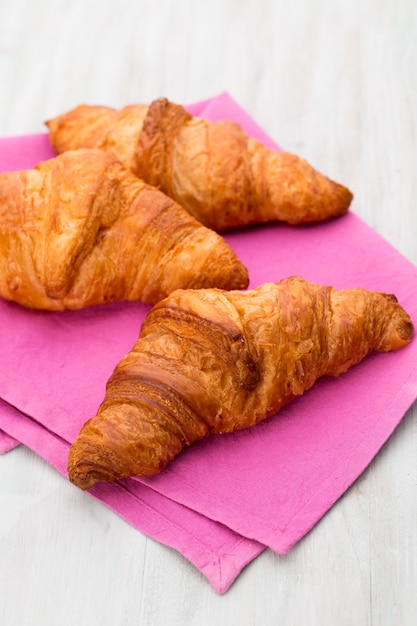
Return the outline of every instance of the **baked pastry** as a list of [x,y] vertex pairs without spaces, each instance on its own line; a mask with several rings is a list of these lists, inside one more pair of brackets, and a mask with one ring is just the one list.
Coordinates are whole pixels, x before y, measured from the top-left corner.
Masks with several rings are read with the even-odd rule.
[[71,151],[41,163],[33,170],[0,174],[0,296],[29,307],[50,310],[76,309],[119,300],[140,300],[153,304],[177,288],[220,287],[226,289],[239,289],[248,286],[247,270],[230,247],[220,235],[202,225],[165,194],[141,181],[109,154],[101,150],[86,149]]
[[68,468],[70,481],[82,489],[88,489],[98,481],[111,481],[130,476],[145,476],[158,473],[185,447],[213,433],[222,433],[250,427],[279,411],[286,404],[309,389],[320,376],[339,376],[372,351],[389,351],[404,347],[411,339],[414,330],[410,318],[393,296],[361,289],[336,290],[292,277],[277,283],[267,283],[253,290],[228,292],[216,289],[200,290],[178,290],[152,308],[142,326],[139,338],[133,348],[118,364],[108,382],[105,396],[96,416],[85,423],[70,450]]
[[269,149],[247,135],[237,123],[229,121],[211,122],[191,115],[181,106],[161,97],[149,105],[130,105],[118,110],[106,107],[82,105],[47,122],[51,142],[57,152],[84,147],[95,147],[111,152],[138,176],[165,192],[205,225],[219,232],[238,227],[274,221],[282,221],[294,224],[317,222],[345,214],[353,197],[348,189],[316,171],[304,160],[293,154]]

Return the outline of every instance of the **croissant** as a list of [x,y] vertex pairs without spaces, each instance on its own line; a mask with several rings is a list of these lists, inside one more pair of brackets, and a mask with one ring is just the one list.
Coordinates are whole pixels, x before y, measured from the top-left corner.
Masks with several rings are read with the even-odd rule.
[[165,192],[205,225],[219,232],[238,227],[274,221],[282,221],[292,224],[315,222],[342,215],[348,210],[353,196],[347,188],[329,179],[315,170],[304,160],[293,154],[269,149],[247,135],[237,123],[229,121],[211,122],[192,116],[181,106],[161,97],[149,105],[130,105],[118,110],[107,107],[82,105],[47,122],[52,145],[58,152],[81,147],[95,147],[111,152],[138,176]]
[[121,300],[140,300],[153,304],[178,288],[217,287],[227,289],[241,289],[248,285],[247,270],[230,247],[220,235],[205,227],[165,194],[140,180],[118,162],[112,155],[97,149],[71,151],[41,163],[33,170],[0,174],[0,296],[29,307],[50,310],[74,309]]
[[254,426],[309,389],[320,376],[339,376],[372,351],[389,351],[404,347],[411,339],[414,330],[410,318],[393,296],[358,288],[337,291],[332,288],[311,283],[298,277],[292,277],[277,283],[268,283],[249,291],[197,290],[178,290],[153,307],[144,321],[139,338],[133,348],[118,364],[108,382],[105,396],[96,416],[85,423],[70,449],[68,467],[70,481],[82,489],[88,489],[98,481],[113,481],[124,477],[152,475],[162,470],[185,447],[213,433],[223,433]]

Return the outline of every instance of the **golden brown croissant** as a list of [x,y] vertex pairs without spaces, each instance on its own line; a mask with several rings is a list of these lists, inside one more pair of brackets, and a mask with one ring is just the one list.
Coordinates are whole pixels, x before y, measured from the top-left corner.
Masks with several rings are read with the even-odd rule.
[[220,235],[202,225],[165,194],[140,180],[124,167],[111,155],[101,150],[85,149],[73,151],[41,163],[34,170],[0,174],[0,296],[29,307],[52,310],[74,309],[119,300],[139,300],[154,303],[178,288],[220,287],[227,289],[245,288],[248,283],[247,271],[230,247]]
[[353,196],[347,188],[329,179],[315,170],[304,160],[292,154],[269,149],[247,135],[238,124],[230,121],[212,122],[192,116],[181,106],[161,97],[150,105],[130,105],[118,111],[107,107],[82,105],[47,122],[52,145],[58,152],[81,147],[95,147],[110,151],[138,176],[160,189],[174,199],[205,225],[219,232],[231,228],[273,221],[283,221],[293,224],[315,222],[342,215],[347,211]]
[[70,450],[68,467],[70,480],[80,488],[87,489],[98,481],[110,481],[134,475],[151,475],[160,471],[186,446],[213,433],[222,433],[250,427],[272,415],[294,398],[304,393],[321,375],[338,376],[374,350],[389,351],[403,347],[412,339],[413,327],[410,318],[393,296],[361,289],[336,290],[293,277],[277,283],[268,283],[250,291],[194,290],[178,290],[152,308],[143,324],[140,336],[131,352],[123,358],[108,381],[106,394],[96,416],[85,423]]

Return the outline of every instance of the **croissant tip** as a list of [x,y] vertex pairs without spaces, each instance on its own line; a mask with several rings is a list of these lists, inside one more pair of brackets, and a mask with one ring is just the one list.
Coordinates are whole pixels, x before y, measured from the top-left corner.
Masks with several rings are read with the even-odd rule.
[[104,482],[108,483],[115,482],[119,477],[115,475],[115,473],[110,470],[103,467],[99,467],[87,461],[82,460],[78,463],[68,465],[68,477],[70,482],[77,487],[84,491],[91,489],[96,483]]
[[77,472],[69,471],[68,473],[70,482],[75,486],[79,488],[84,491],[88,490],[98,481],[92,477],[88,474],[81,474]]
[[82,490],[88,490],[101,479],[96,476],[89,463],[83,462],[77,462],[74,458],[74,452],[71,446],[68,461],[68,469],[67,467],[69,481],[74,485]]
[[333,203],[335,216],[342,216],[346,214],[349,210],[354,197],[353,193],[351,192],[349,188],[338,183],[334,183],[335,188],[334,199]]
[[97,451],[90,446],[86,448],[85,444],[80,446],[78,440],[70,447],[67,469],[69,481],[77,487],[84,491],[89,489],[97,483],[102,481],[111,482],[115,481],[117,478],[112,471],[107,468],[103,462],[97,463]]
[[396,326],[396,331],[398,335],[399,341],[402,342],[402,345],[410,342],[414,334],[414,326],[411,319],[407,319],[401,318]]
[[409,315],[400,305],[397,298],[394,294],[383,294],[384,298],[390,306],[391,312],[379,350],[382,351],[387,351],[396,350],[406,346],[411,342],[414,334],[414,325]]

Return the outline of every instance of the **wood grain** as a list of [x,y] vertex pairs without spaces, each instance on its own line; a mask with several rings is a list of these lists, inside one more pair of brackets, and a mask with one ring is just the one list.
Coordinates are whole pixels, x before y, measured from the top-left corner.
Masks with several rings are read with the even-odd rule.
[[[308,159],[318,169],[347,184],[356,193],[352,209],[410,260],[417,265],[417,71],[417,3],[413,0],[265,0],[157,1],[134,0],[0,0],[0,136],[43,132],[43,121],[82,102],[120,106],[129,102],[146,102],[161,95],[186,103],[228,90],[278,143]],[[218,597],[201,574],[179,554],[141,535],[105,507],[82,494],[33,453],[22,447],[0,458],[0,624],[7,626],[30,624],[36,626],[87,624],[135,626],[287,625],[292,626],[413,626],[417,612],[417,409],[415,404],[368,469],[304,540],[283,558],[266,551],[246,568],[227,594]]]

